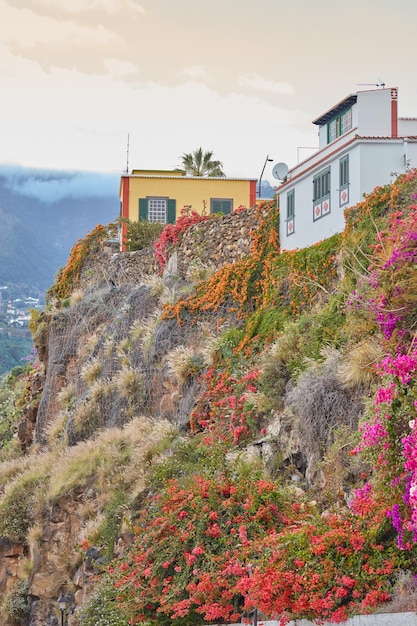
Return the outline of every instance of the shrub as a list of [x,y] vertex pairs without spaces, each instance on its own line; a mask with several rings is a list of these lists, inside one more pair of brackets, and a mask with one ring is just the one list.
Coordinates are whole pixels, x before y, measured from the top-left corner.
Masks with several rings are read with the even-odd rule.
[[119,536],[127,501],[126,495],[120,491],[115,491],[111,500],[105,509],[104,514],[104,519],[98,531],[98,539],[101,545],[104,545],[105,555],[110,560],[114,555],[114,548],[116,540]]
[[141,250],[149,246],[156,241],[161,234],[164,228],[164,224],[160,223],[152,223],[145,220],[134,222],[127,220],[127,238],[126,243],[128,251],[134,251]]
[[91,253],[102,249],[105,241],[115,236],[118,231],[116,223],[111,223],[106,226],[99,224],[89,233],[75,244],[71,250],[66,266],[58,272],[55,284],[48,290],[47,294],[49,298],[54,297],[62,299],[68,298],[72,292],[78,285],[82,269],[86,260]]
[[109,578],[106,575],[102,581],[95,587],[95,592],[82,607],[78,615],[81,626],[126,626],[128,623],[128,617],[122,607],[120,607],[117,601],[117,592]]
[[287,393],[285,400],[286,405],[290,408],[297,419],[297,429],[301,444],[301,449],[314,456],[317,461],[324,450],[330,446],[333,441],[333,431],[341,426],[348,426],[351,430],[355,430],[360,416],[363,410],[362,395],[357,389],[343,387],[337,377],[337,366],[340,361],[340,355],[335,352],[328,357],[326,362],[322,365],[316,363],[300,375],[296,386]]
[[45,468],[40,467],[27,471],[9,484],[1,501],[0,506],[0,537],[7,539],[12,542],[26,544],[28,528],[34,523],[35,517],[35,504],[39,498],[39,489],[43,481],[46,477],[45,472]]
[[29,592],[29,585],[27,580],[19,580],[11,591],[6,596],[4,604],[6,614],[10,618],[17,624],[22,625],[26,624],[29,616],[29,600],[28,596]]
[[187,230],[192,225],[210,219],[210,216],[200,214],[184,206],[180,215],[174,224],[166,224],[159,238],[154,244],[155,256],[162,269],[163,269],[167,261],[167,253],[168,249],[179,241],[181,234]]

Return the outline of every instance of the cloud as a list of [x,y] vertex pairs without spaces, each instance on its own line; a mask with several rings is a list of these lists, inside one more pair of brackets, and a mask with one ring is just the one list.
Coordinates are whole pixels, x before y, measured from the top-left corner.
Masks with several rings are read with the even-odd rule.
[[107,197],[112,194],[117,198],[120,174],[102,174],[94,172],[70,172],[27,168],[15,166],[0,166],[0,176],[6,178],[6,187],[12,191],[38,200],[45,203],[53,203],[66,198],[88,198]]
[[[57,44],[64,45],[69,42],[79,44],[86,42],[103,44],[120,40],[120,37],[100,24],[90,28],[71,20],[59,20],[45,15],[35,15],[30,9],[14,9],[0,0],[1,19],[0,24],[0,42],[11,44],[18,44],[20,48],[26,48],[41,44],[43,46],[50,44]],[[15,28],[18,23],[20,28]]]
[[33,8],[34,12],[38,8],[45,10],[57,10],[63,13],[70,14],[78,14],[93,11],[99,11],[111,15],[126,11],[134,11],[138,13],[145,13],[145,9],[135,0],[72,0],[65,2],[61,0],[35,0]]
[[219,74],[219,70],[213,67],[207,68],[205,66],[197,65],[189,66],[182,69],[178,74],[180,76],[185,77],[188,79],[199,81],[206,81],[214,74]]
[[244,87],[248,87],[265,92],[278,93],[285,95],[290,95],[294,93],[294,89],[292,85],[284,82],[277,82],[273,80],[268,80],[257,74],[253,74],[251,75],[243,75],[239,77],[238,82],[239,86]]
[[127,61],[123,61],[113,58],[109,58],[104,60],[103,64],[109,75],[113,77],[124,77],[137,75],[138,69],[136,65],[132,63]]

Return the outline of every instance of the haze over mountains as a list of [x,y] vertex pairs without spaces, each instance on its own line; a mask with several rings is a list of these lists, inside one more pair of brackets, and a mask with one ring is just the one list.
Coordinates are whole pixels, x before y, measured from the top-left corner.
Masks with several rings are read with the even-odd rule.
[[0,285],[16,286],[26,289],[28,295],[43,295],[52,283],[57,270],[66,263],[70,251],[75,242],[82,237],[99,223],[106,224],[119,216],[118,187],[121,173],[104,174],[92,172],[77,172],[34,169],[14,166],[0,166],[0,218],[2,226],[0,230]]

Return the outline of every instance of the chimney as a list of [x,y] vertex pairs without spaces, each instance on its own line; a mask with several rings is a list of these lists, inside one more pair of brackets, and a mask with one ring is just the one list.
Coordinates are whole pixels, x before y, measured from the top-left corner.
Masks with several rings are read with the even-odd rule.
[[398,138],[398,88],[391,88],[391,138]]

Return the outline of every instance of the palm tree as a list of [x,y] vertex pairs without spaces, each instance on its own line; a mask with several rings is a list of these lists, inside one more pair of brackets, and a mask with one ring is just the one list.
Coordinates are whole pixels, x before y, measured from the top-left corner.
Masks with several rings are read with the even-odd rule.
[[203,152],[201,147],[190,153],[184,153],[181,157],[182,165],[184,170],[187,175],[201,177],[205,176],[216,177],[223,177],[226,175],[223,171],[223,165],[220,161],[212,160],[213,155],[212,151]]

